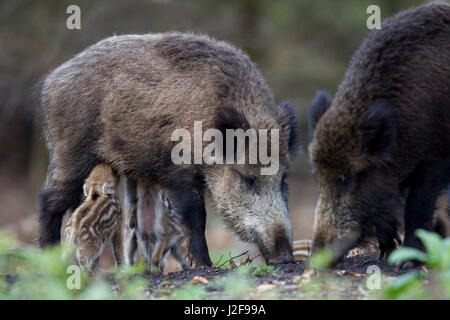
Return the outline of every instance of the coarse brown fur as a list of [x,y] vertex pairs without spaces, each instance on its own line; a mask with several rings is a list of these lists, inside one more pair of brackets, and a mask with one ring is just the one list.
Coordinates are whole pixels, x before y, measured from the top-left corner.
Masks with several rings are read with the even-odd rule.
[[115,191],[116,179],[108,165],[103,163],[96,166],[86,180],[83,186],[86,197],[82,204],[73,213],[66,225],[65,232],[66,241],[70,244],[75,240],[76,244],[76,256],[80,265],[91,273],[95,272],[103,249],[105,244],[111,243],[113,250],[116,265],[122,265],[122,216],[118,199]]
[[[116,171],[137,181],[142,180],[150,185],[157,184],[175,194],[173,201],[180,212],[188,231],[193,253],[200,265],[211,265],[204,235],[206,214],[204,202],[206,196],[211,194],[212,206],[242,239],[257,243],[268,262],[287,261],[293,257],[290,251],[291,233],[286,201],[281,192],[282,181],[287,172],[290,155],[295,151],[296,137],[295,113],[288,104],[276,106],[270,90],[256,67],[243,52],[227,44],[205,36],[186,33],[153,34],[110,37],[91,46],[50,73],[42,86],[41,104],[45,122],[50,161],[46,186],[40,196],[40,244],[44,245],[58,242],[62,215],[67,209],[77,207],[80,198],[79,191],[83,180],[98,162],[107,162]],[[280,166],[276,175],[259,178],[259,172],[248,165],[175,165],[171,160],[171,151],[177,142],[171,142],[171,133],[179,127],[193,132],[194,121],[202,121],[203,128],[274,128],[280,130]],[[285,231],[283,252],[276,251],[280,246],[274,244],[278,229]],[[244,179],[250,175],[257,177],[258,190],[246,187]]]
[[398,240],[396,216],[404,214],[405,226],[404,246],[421,247],[419,240],[413,234],[417,228],[431,230],[434,207],[437,196],[445,189],[450,179],[450,57],[450,5],[433,3],[403,12],[383,21],[381,28],[370,33],[352,59],[348,70],[330,106],[325,102],[330,100],[323,92],[319,92],[310,109],[311,127],[314,133],[309,151],[319,185],[319,196],[315,216],[313,250],[329,245],[334,251],[336,260],[342,257],[345,252],[356,243],[373,236],[378,238],[382,255],[390,252],[395,246],[394,240]]

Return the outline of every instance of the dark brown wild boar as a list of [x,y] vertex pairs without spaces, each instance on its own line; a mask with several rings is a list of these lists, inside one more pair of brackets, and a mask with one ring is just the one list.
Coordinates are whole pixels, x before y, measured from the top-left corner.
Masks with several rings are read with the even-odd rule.
[[450,181],[450,5],[434,3],[402,12],[384,21],[380,30],[372,31],[352,58],[349,68],[333,100],[323,92],[318,92],[310,107],[310,125],[312,136],[309,152],[318,182],[319,196],[315,213],[313,241],[313,251],[325,247],[331,247],[335,262],[341,258],[349,248],[370,237],[377,237],[382,256],[388,254],[395,246],[395,241],[398,237],[396,215],[404,215],[405,231],[404,246],[422,248],[421,242],[413,235],[417,228],[432,230],[433,213],[436,199]]

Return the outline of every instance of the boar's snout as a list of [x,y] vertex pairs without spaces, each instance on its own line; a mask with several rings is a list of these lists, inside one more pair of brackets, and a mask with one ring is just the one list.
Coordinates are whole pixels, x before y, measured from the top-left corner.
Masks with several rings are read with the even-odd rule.
[[344,236],[337,238],[328,238],[324,236],[320,233],[314,235],[313,240],[311,251],[311,255],[313,255],[318,251],[322,249],[328,249],[331,254],[329,267],[333,267],[337,265],[345,256],[350,249],[357,245],[360,233],[356,230],[348,231]]
[[280,253],[277,257],[271,258],[269,258],[268,263],[269,265],[273,265],[286,264],[290,263],[294,261],[293,255],[291,251],[287,251]]
[[293,254],[292,246],[290,238],[287,236],[285,231],[280,227],[275,233],[275,241],[273,254],[268,258],[267,263],[273,265],[290,263],[294,261]]

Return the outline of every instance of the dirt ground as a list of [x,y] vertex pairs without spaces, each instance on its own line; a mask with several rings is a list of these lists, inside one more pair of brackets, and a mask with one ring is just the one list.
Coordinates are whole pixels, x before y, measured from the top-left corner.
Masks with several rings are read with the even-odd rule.
[[[312,298],[325,298],[330,297],[349,299],[358,299],[365,298],[363,293],[365,280],[370,276],[367,267],[377,265],[385,277],[392,279],[397,276],[403,274],[411,269],[406,270],[389,264],[384,260],[379,261],[376,254],[360,256],[345,259],[332,270],[320,272],[307,269],[305,261],[299,261],[294,263],[277,266],[275,271],[262,275],[251,275],[250,279],[255,286],[247,294],[239,298],[250,299],[254,298],[285,299]],[[203,287],[206,291],[209,298],[223,298],[228,296],[220,284],[220,278],[230,282],[242,280],[231,276],[237,269],[205,268],[198,268],[185,271],[177,271],[161,275],[147,274],[143,276],[149,281],[148,294],[154,298],[162,298],[169,297],[174,290],[182,288],[190,284]],[[303,292],[301,283],[310,279],[314,279],[323,286],[321,290],[316,290],[327,296],[317,296],[313,293]],[[266,295],[270,292],[276,292],[276,294]]]

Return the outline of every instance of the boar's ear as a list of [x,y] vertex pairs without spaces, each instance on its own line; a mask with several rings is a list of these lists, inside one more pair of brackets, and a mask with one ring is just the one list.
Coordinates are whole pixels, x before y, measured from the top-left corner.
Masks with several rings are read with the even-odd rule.
[[221,131],[225,136],[226,129],[242,129],[245,131],[250,128],[250,126],[247,120],[243,114],[239,112],[234,108],[230,106],[223,106],[219,108],[219,109],[215,119],[215,128]]
[[[230,106],[223,106],[219,108],[219,109],[216,115],[215,122],[215,128],[219,130],[222,134],[224,138],[223,137],[223,141],[227,147],[229,145],[226,141],[226,130],[231,129],[235,130],[237,129],[241,129],[245,131],[249,129],[250,125],[244,115],[240,112],[234,108]],[[236,151],[238,149],[234,148],[234,157],[238,158],[237,157]],[[230,151],[227,149],[223,148],[226,153]],[[234,147],[236,142],[235,140],[233,145]]]
[[309,137],[311,142],[313,136],[316,125],[319,120],[328,109],[330,108],[331,104],[332,98],[330,94],[322,90],[318,90],[315,96],[312,100],[310,104],[308,112],[309,132]]
[[368,154],[372,157],[372,161],[381,165],[385,165],[392,161],[392,156],[397,144],[397,119],[394,105],[390,103],[376,103],[369,108],[362,116],[359,122],[359,126],[362,132],[362,151]]
[[295,109],[291,106],[289,100],[281,103],[278,107],[277,119],[282,127],[286,133],[288,138],[288,152],[291,154],[296,154],[299,148],[299,128],[296,117],[296,113]]

